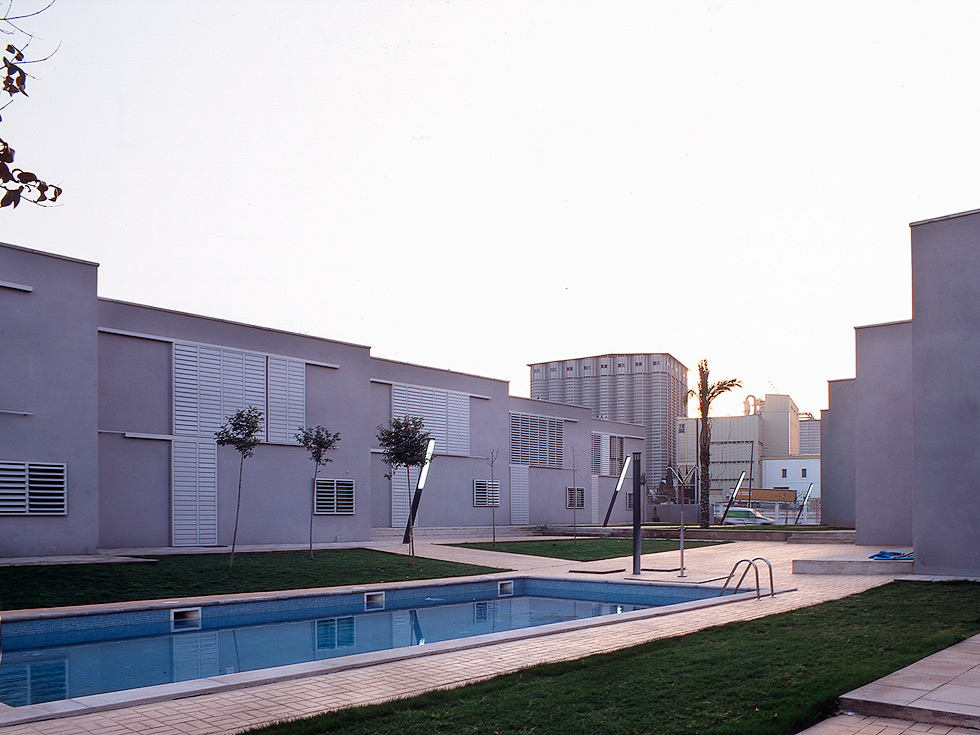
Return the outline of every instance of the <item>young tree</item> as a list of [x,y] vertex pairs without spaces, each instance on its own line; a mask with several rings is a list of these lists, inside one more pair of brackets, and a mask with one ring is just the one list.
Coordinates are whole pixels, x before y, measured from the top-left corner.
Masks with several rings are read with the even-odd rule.
[[701,528],[708,528],[710,524],[710,428],[708,416],[711,403],[719,396],[741,386],[739,379],[727,379],[709,383],[709,371],[707,361],[702,359],[698,364],[699,379],[697,390],[691,389],[688,396],[697,398],[700,418],[699,445],[701,495],[700,500],[699,524]]
[[391,472],[387,477],[392,477],[399,467],[405,467],[406,472],[410,510],[406,531],[409,547],[410,563],[414,565],[414,549],[413,526],[419,503],[421,493],[417,491],[413,500],[411,486],[411,467],[420,467],[425,463],[428,443],[431,438],[429,432],[425,431],[423,420],[418,417],[406,415],[402,418],[390,418],[388,427],[378,426],[377,438],[383,451],[383,461],[388,464]]
[[497,487],[494,475],[494,466],[499,455],[499,449],[491,449],[488,454],[487,463],[490,468],[490,493],[491,507],[492,529],[492,545],[495,545],[496,540],[495,527],[495,510],[499,505],[499,491]]
[[233,567],[239,521],[241,495],[244,460],[253,455],[255,447],[260,443],[259,435],[263,421],[263,412],[249,405],[246,409],[241,409],[227,419],[225,424],[215,434],[216,443],[220,446],[231,445],[241,455],[235,523],[229,567]]
[[[38,10],[18,14],[14,12],[12,2],[6,3],[7,7],[0,18],[0,33],[17,41],[19,47],[9,42],[3,47],[0,75],[0,94],[6,92],[9,98],[6,103],[0,106],[0,111],[12,103],[15,95],[28,96],[26,89],[28,74],[24,67],[28,64],[44,61],[51,57],[27,59],[23,51],[36,37],[22,28],[18,22],[43,12],[53,4],[54,0]],[[30,172],[12,166],[15,155],[14,149],[0,138],[0,208],[8,206],[16,207],[23,200],[43,206],[54,203],[62,192],[60,187],[49,185]]]
[[300,427],[298,432],[294,435],[296,439],[310,454],[315,466],[313,489],[310,517],[310,558],[313,559],[313,524],[316,501],[316,483],[319,466],[333,460],[326,456],[326,452],[334,449],[340,438],[340,433],[331,433],[320,425],[313,427]]

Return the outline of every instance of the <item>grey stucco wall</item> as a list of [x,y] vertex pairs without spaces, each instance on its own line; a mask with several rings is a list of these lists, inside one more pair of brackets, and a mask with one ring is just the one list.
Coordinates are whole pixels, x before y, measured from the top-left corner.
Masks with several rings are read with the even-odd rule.
[[493,513],[498,525],[508,525],[510,518],[509,474],[507,468],[507,446],[509,427],[507,408],[507,383],[501,380],[375,358],[370,362],[371,389],[371,441],[367,446],[372,447],[372,479],[375,489],[372,512],[375,526],[391,528],[391,480],[385,476],[390,470],[383,462],[376,437],[377,426],[386,426],[392,416],[391,399],[391,382],[470,393],[470,451],[468,456],[436,455],[431,465],[415,525],[420,528],[472,526],[490,526],[492,521],[491,509],[473,505],[473,479],[490,479],[489,452],[496,448],[498,456],[494,464],[494,479],[500,482],[501,503]]
[[856,382],[850,396],[856,407],[854,428],[855,444],[855,519],[857,544],[912,546],[913,497],[912,354],[912,325],[910,321],[864,327],[856,329]]
[[915,447],[914,452],[914,540],[916,573],[980,575],[980,367],[980,213],[975,212],[912,226],[913,319],[912,326]]
[[822,524],[853,529],[855,525],[855,410],[854,397],[855,379],[828,381],[828,409],[821,412],[821,497]]
[[0,244],[0,281],[31,287],[31,292],[0,286],[0,412],[0,459],[21,462],[27,461],[67,463],[67,516],[0,516],[0,556],[90,553],[96,551],[98,535],[97,358],[97,320],[96,297],[97,265]]
[[[315,363],[306,365],[306,426],[321,425],[342,435],[337,448],[329,455],[332,461],[321,467],[319,477],[355,480],[355,515],[318,515],[313,518],[313,541],[319,543],[370,539],[371,489],[369,447],[372,436],[365,421],[369,402],[367,374],[368,348],[120,302],[100,300],[100,325],[103,329],[279,355]],[[102,547],[111,548],[138,546],[168,546],[171,542],[170,442],[153,439],[123,437],[123,433],[170,435],[172,431],[172,345],[165,341],[104,332],[100,336],[101,449],[102,479]],[[305,450],[298,446],[263,443],[244,465],[238,544],[301,544],[309,542],[314,465]],[[218,449],[218,544],[232,544],[238,493],[239,455],[230,447]],[[137,486],[133,485],[142,465],[145,469]],[[143,519],[134,529],[133,518]]]

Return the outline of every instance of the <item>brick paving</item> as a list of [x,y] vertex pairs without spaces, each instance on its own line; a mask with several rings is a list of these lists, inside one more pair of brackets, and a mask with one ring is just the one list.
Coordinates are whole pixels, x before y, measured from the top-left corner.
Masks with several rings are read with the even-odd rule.
[[[602,626],[586,628],[486,646],[410,658],[297,679],[65,717],[0,728],[0,735],[51,735],[65,733],[96,733],[103,735],[182,733],[197,735],[238,732],[244,729],[336,709],[408,697],[430,690],[452,688],[541,663],[566,660],[627,647],[655,639],[680,635],[728,622],[758,618],[854,594],[893,580],[892,576],[818,575],[792,575],[792,559],[862,552],[862,547],[831,545],[802,545],[768,542],[742,542],[686,551],[687,577],[681,581],[676,571],[643,571],[642,580],[702,582],[726,577],[737,560],[763,556],[773,564],[776,590],[796,587],[796,591],[751,601]],[[630,558],[583,563],[457,548],[416,541],[416,554],[548,574],[596,579],[592,574],[571,574],[570,569],[605,570],[631,568]],[[847,727],[860,725],[860,729],[811,729],[811,735],[838,735],[911,732],[959,732],[955,730],[900,730],[889,723],[874,731],[874,718],[843,718]],[[678,552],[644,555],[643,568],[666,569],[677,566]],[[607,580],[625,578],[626,573],[600,575]],[[827,727],[839,717],[817,727]]]

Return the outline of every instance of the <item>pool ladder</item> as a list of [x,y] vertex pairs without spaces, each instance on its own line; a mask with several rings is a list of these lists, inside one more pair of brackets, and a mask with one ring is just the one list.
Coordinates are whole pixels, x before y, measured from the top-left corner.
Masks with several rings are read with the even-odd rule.
[[763,557],[757,557],[750,559],[744,558],[738,561],[733,567],[719,595],[723,595],[732,579],[741,565],[746,564],[744,571],[733,589],[732,594],[737,593],[745,577],[748,573],[750,568],[755,570],[756,588],[755,588],[757,600],[761,600],[760,591],[759,569],[756,562],[765,562],[769,570],[770,584],[770,596],[774,597],[773,571],[771,563]]

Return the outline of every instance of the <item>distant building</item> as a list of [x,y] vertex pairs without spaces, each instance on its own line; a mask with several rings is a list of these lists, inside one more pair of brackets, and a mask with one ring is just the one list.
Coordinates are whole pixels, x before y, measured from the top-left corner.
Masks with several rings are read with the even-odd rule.
[[800,455],[820,455],[820,420],[813,417],[812,413],[805,412],[800,414],[800,425],[799,429]]
[[[745,416],[710,417],[711,434],[710,465],[712,502],[721,502],[735,486],[742,472],[746,472],[743,487],[749,488],[772,487],[764,484],[763,460],[769,457],[794,457],[800,454],[800,424],[798,407],[789,395],[767,393],[764,400],[749,396],[745,402]],[[683,472],[698,464],[698,435],[700,418],[682,417],[677,420],[677,464]]]
[[765,458],[762,462],[762,488],[779,490],[784,489],[794,491],[797,502],[801,502],[809,489],[811,500],[820,497],[820,455],[801,455]]
[[589,407],[596,418],[640,424],[646,427],[645,446],[642,471],[646,476],[649,487],[653,487],[665,476],[667,467],[676,464],[675,420],[687,414],[687,368],[668,353],[645,353],[641,354],[612,354],[531,364],[531,398]]

